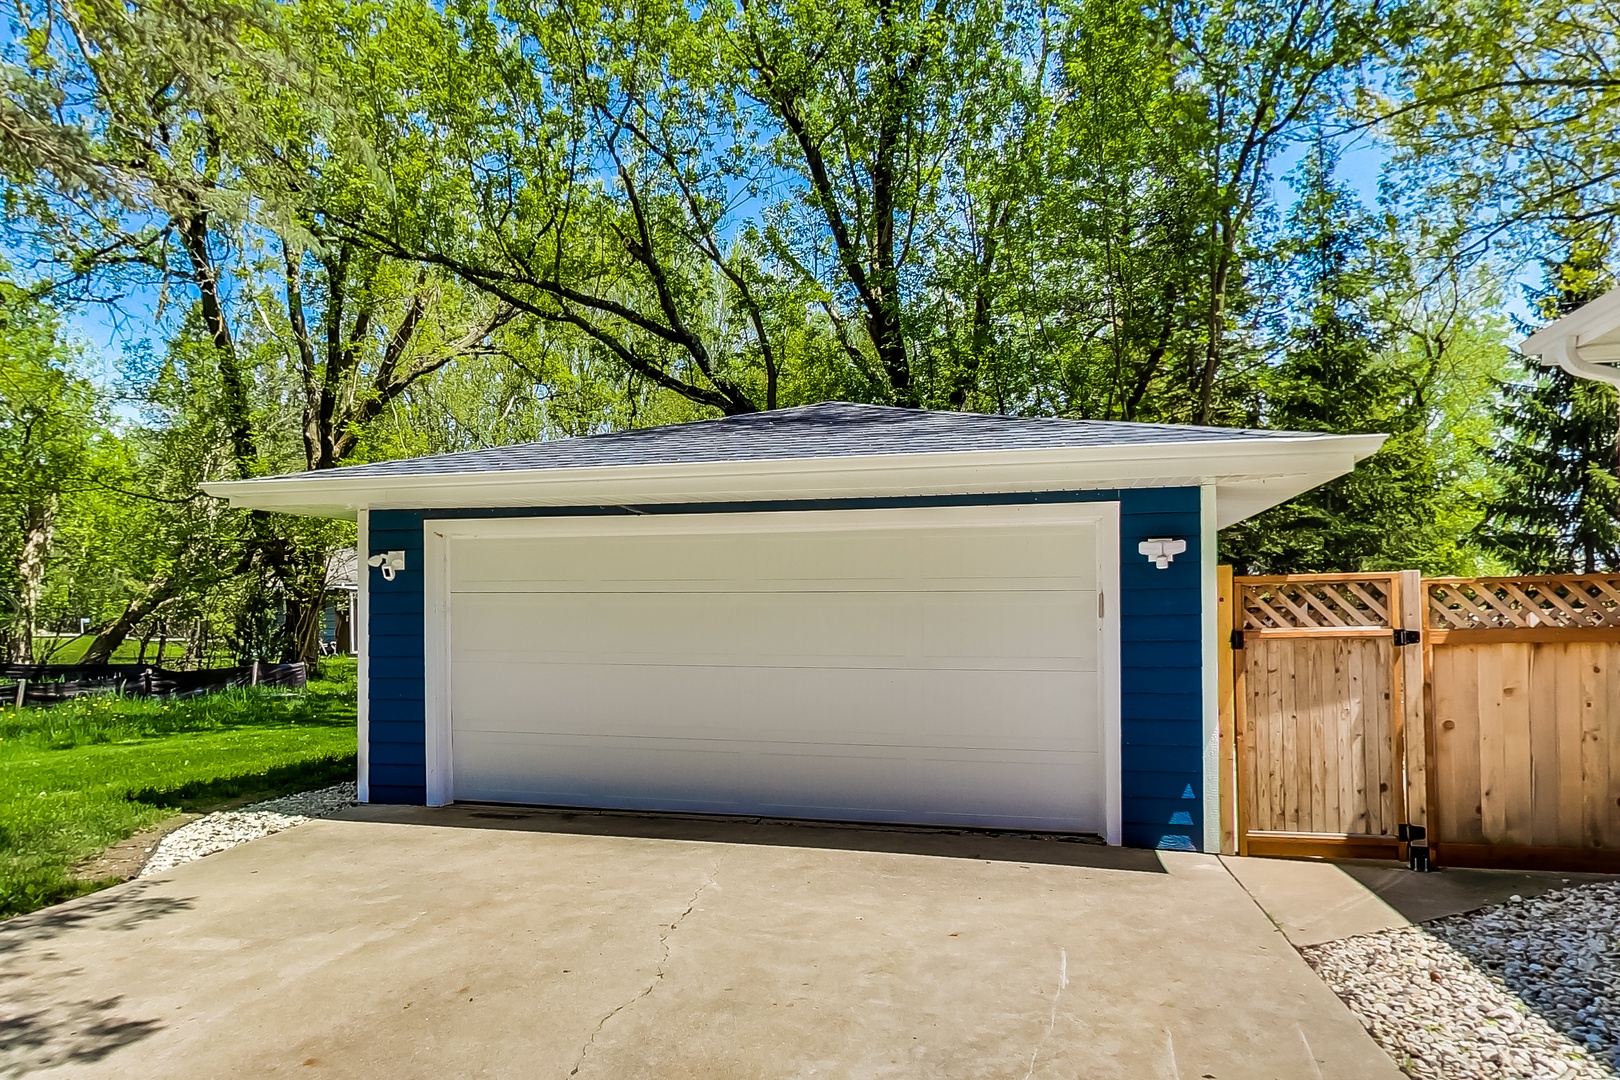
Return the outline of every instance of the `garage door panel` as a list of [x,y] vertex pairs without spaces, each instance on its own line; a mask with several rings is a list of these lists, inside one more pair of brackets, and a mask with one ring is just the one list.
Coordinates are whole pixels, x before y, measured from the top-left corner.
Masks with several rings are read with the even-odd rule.
[[[473,758],[486,764],[460,779],[476,785],[490,800],[566,806],[602,806],[870,820],[974,823],[1082,830],[1102,829],[1104,812],[1099,794],[1076,801],[1075,789],[1088,790],[1097,765],[1092,755],[1013,754],[1000,759],[984,755],[917,755],[899,747],[861,754],[806,746],[801,754],[758,744],[668,740],[591,740],[486,736],[472,741]],[[948,812],[934,805],[941,788],[965,793]],[[1053,814],[1053,806],[1067,807],[1063,814]]]
[[456,782],[488,800],[555,805],[699,810],[723,805],[735,810],[741,806],[735,784],[744,754],[739,748],[724,743],[695,740],[582,739],[556,736],[456,731],[458,760],[477,763],[464,767]]
[[[1023,747],[1039,752],[1099,749],[1097,725],[1083,722],[1074,701],[1094,692],[1093,679],[1084,673],[951,671],[929,672],[859,669],[702,669],[676,665],[652,670],[617,665],[587,666],[569,664],[524,671],[468,663],[456,703],[456,730],[531,732],[582,737],[609,732],[626,737],[754,740],[785,743],[833,743],[851,746],[948,747],[999,749]],[[506,688],[519,679],[532,688],[529,704],[515,706]],[[1053,714],[1069,715],[1074,723],[1053,725]]]
[[869,530],[728,536],[650,536],[617,538],[605,545],[600,536],[478,541],[478,559],[457,561],[451,568],[451,591],[507,591],[516,586],[529,591],[614,591],[650,587],[661,590],[703,591],[729,581],[767,592],[784,585],[824,582],[849,587],[862,583],[886,588],[892,583],[946,583],[958,589],[997,589],[1021,580],[1058,578],[1079,585],[1090,581],[1095,558],[1094,538],[1066,529],[1032,527],[1025,529],[976,529],[966,536],[919,529]]
[[451,602],[457,656],[514,655],[558,662],[608,654],[636,661],[703,663],[710,656],[725,664],[774,666],[791,657],[795,663],[956,666],[960,661],[1006,659],[1023,666],[1097,669],[1094,592],[1028,592],[1007,593],[799,594],[756,595],[717,594],[643,594],[536,596],[520,594],[459,594]]
[[1104,831],[1107,826],[1096,525],[1087,520],[1050,524],[828,529],[835,514],[773,514],[764,530],[715,533],[712,521],[643,536],[640,518],[622,535],[539,535],[452,539],[447,550],[450,754],[454,798],[541,804]]

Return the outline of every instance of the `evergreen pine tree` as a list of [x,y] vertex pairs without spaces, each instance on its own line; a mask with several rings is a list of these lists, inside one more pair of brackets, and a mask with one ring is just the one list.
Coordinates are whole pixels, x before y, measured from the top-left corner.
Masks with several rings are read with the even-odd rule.
[[1298,316],[1286,337],[1282,358],[1266,376],[1263,421],[1270,428],[1344,433],[1379,432],[1392,434],[1384,449],[1350,473],[1223,532],[1222,555],[1245,573],[1344,571],[1420,564],[1437,482],[1422,409],[1408,408],[1384,368],[1383,343],[1369,313],[1372,306],[1367,254],[1371,226],[1355,195],[1333,180],[1336,157],[1330,145],[1319,138],[1295,177],[1300,196],[1290,216],[1287,249],[1294,275],[1289,296]]
[[[1577,378],[1560,369],[1538,367],[1526,372],[1525,381],[1504,385],[1498,414],[1505,437],[1496,456],[1504,471],[1500,495],[1491,503],[1484,531],[1484,542],[1520,573],[1610,572],[1620,567],[1620,395],[1608,384]],[[1603,294],[1615,283],[1606,265],[1604,244],[1596,239],[1574,238],[1564,260],[1548,267],[1545,293],[1538,304],[1541,316],[1551,322]]]

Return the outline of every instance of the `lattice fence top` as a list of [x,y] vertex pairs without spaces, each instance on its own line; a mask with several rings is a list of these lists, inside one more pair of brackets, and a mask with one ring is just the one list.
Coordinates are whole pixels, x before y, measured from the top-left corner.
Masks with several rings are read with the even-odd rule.
[[1244,628],[1256,630],[1277,629],[1324,629],[1390,626],[1392,583],[1390,576],[1338,577],[1322,580],[1263,579],[1251,582],[1237,579]]
[[1509,629],[1547,627],[1620,627],[1620,575],[1561,575],[1536,577],[1449,579],[1428,579],[1425,583],[1428,595],[1428,624],[1435,629]]

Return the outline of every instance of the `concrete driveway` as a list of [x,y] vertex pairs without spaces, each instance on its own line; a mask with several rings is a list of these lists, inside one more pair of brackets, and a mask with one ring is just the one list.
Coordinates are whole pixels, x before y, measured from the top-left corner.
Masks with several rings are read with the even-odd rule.
[[1050,839],[464,808],[441,810],[362,808],[0,926],[0,1076],[193,1077],[792,1077],[1387,1078],[1401,1075],[1213,856],[1125,851]]

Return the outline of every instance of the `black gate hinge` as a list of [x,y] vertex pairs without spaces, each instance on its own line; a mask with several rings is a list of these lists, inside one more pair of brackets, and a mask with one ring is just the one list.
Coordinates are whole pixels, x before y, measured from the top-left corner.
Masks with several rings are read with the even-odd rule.
[[1230,638],[1230,645],[1233,650],[1241,650],[1245,647],[1243,630],[1232,630]]
[[1421,631],[1413,629],[1396,629],[1392,630],[1394,646],[1416,645],[1421,643]]
[[1425,873],[1432,870],[1431,856],[1428,844],[1426,827],[1407,823],[1399,823],[1397,831],[1397,838],[1400,843],[1408,845],[1408,864],[1411,871]]

